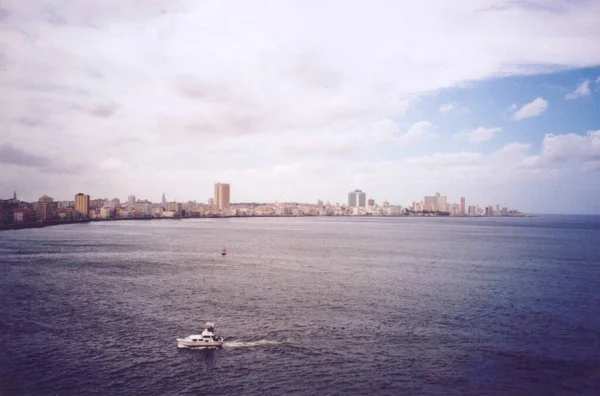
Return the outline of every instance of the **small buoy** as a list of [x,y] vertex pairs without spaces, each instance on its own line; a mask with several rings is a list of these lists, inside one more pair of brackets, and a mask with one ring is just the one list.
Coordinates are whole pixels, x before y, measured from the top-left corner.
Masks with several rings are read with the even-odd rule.
[[222,250],[222,256],[225,256],[226,254],[226,250],[224,247]]

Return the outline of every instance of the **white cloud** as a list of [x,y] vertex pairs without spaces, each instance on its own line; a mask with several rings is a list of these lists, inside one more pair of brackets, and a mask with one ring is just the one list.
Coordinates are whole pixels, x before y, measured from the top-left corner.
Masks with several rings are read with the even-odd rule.
[[596,80],[596,83],[600,84],[600,78],[599,76]]
[[459,139],[465,140],[470,143],[479,143],[491,140],[496,133],[500,132],[503,129],[499,127],[486,128],[484,127],[479,127],[474,130],[468,132],[458,133],[454,135],[454,138]]
[[[92,2],[67,0],[40,7],[32,2],[11,1],[2,3],[0,46],[0,115],[3,139],[33,158],[43,157],[60,165],[66,157],[74,163],[93,163],[98,174],[84,173],[64,177],[30,172],[24,177],[0,177],[0,192],[15,188],[31,191],[30,200],[41,195],[36,186],[60,199],[81,190],[95,196],[126,196],[131,193],[159,200],[163,191],[184,200],[209,197],[212,183],[218,179],[231,181],[234,200],[271,200],[284,193],[291,200],[314,200],[316,194],[331,200],[354,184],[355,169],[382,169],[368,165],[393,154],[403,166],[408,149],[426,153],[449,150],[435,135],[432,123],[423,121],[401,130],[412,105],[422,96],[466,83],[474,84],[499,76],[519,75],[600,65],[599,2],[553,2],[551,8],[527,2],[488,0],[393,2],[376,0],[370,4],[351,0],[341,9],[337,1],[271,3],[209,0],[201,2],[189,0],[134,2],[115,0]],[[405,185],[388,191],[389,199],[400,199]],[[386,184],[384,179],[373,172],[374,189]],[[407,181],[407,188],[419,189],[426,180]],[[419,114],[418,119],[433,120],[437,114]],[[286,180],[274,169],[286,169]],[[461,109],[453,103],[452,113]]]
[[590,95],[591,91],[589,86],[590,84],[590,80],[585,80],[572,92],[565,95],[565,100],[571,100]]
[[515,112],[514,117],[515,120],[521,120],[538,116],[546,111],[548,107],[548,102],[541,97],[538,97],[532,101],[522,106],[519,110]]
[[121,168],[124,166],[123,162],[120,158],[116,158],[110,157],[109,158],[103,161],[99,164],[99,168],[103,170],[116,170]]
[[550,161],[582,161],[587,162],[600,160],[600,130],[596,131],[590,131],[585,135],[570,134],[556,135],[549,134],[545,136],[542,145],[542,153],[544,157]]
[[438,135],[431,131],[432,125],[429,121],[421,121],[415,123],[410,126],[406,133],[402,135],[397,139],[400,144],[412,144],[428,140]]
[[445,113],[452,111],[454,109],[454,105],[451,103],[447,104],[443,104],[439,109],[440,112]]

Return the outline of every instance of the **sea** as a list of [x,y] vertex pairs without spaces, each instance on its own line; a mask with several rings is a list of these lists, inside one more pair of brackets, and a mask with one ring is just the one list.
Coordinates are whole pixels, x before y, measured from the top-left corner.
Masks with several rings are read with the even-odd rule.
[[[542,216],[515,218],[376,218],[332,217],[197,219],[100,222],[0,232],[0,395],[462,395],[600,395],[600,216]],[[200,332],[207,321],[216,322],[216,333],[226,340],[221,349],[178,349],[175,338]]]

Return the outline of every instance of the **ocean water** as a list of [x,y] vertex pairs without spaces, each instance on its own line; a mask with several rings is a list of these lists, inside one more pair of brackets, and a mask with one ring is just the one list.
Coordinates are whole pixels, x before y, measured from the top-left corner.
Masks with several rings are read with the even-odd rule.
[[[108,222],[0,232],[0,395],[21,395],[330,394],[549,395],[600,394],[600,216],[542,216],[533,218],[331,218],[216,219]],[[214,321],[226,342],[222,349],[198,350],[176,348],[175,338],[198,332],[206,321]],[[228,256],[220,256],[221,247],[227,246]]]

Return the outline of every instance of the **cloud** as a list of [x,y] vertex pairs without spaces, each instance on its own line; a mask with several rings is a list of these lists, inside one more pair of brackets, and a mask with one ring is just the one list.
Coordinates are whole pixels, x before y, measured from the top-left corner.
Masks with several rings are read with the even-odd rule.
[[590,80],[584,80],[573,92],[565,94],[565,100],[571,100],[590,95],[591,91],[589,86],[590,84]]
[[[113,0],[87,2],[68,0],[41,5],[22,1],[3,2],[0,65],[0,96],[1,140],[47,160],[48,169],[65,167],[65,160],[93,164],[94,175],[39,174],[38,168],[13,165],[23,177],[3,174],[0,183],[51,187],[54,195],[71,197],[78,189],[97,196],[134,194],[159,199],[163,190],[182,199],[204,199],[211,194],[211,184],[218,178],[232,181],[234,200],[270,200],[283,194],[293,200],[313,200],[316,193],[333,200],[359,177],[373,181],[373,190],[400,200],[404,194],[444,181],[406,178],[408,185],[386,187],[384,176],[404,165],[409,155],[448,154],[454,143],[435,138],[437,129],[428,121],[412,124],[413,120],[435,120],[443,108],[433,108],[433,114],[421,113],[412,106],[422,97],[449,88],[485,83],[491,79],[600,65],[598,2],[551,2],[552,6],[534,7],[532,2],[487,0],[395,2],[375,0],[371,3],[351,1],[341,9],[336,1],[261,3],[181,0],[133,2]],[[454,99],[450,115],[461,111],[461,99]],[[481,167],[495,158],[483,155]],[[383,159],[392,157],[396,163],[379,164]],[[286,169],[286,179],[273,169]],[[472,125],[482,125],[475,115]]]
[[502,131],[502,128],[498,127],[487,128],[483,127],[479,127],[474,130],[467,132],[455,134],[454,137],[458,139],[463,139],[470,143],[479,143],[491,140],[496,133]]
[[110,104],[108,105],[98,106],[89,111],[90,114],[97,117],[104,118],[108,118],[115,114],[118,110],[121,107],[115,104]]
[[17,147],[16,147],[9,143],[0,145],[0,163],[7,165],[15,165],[21,167],[27,167],[34,168],[43,173],[49,173],[53,172],[58,173],[70,173],[77,172],[77,167],[70,167],[58,161],[54,161],[46,157],[30,153]]
[[600,160],[600,130],[595,131],[590,131],[585,135],[569,134],[557,135],[547,134],[544,138],[542,144],[542,153],[547,160],[552,161],[577,161],[592,162]]
[[421,121],[415,123],[410,126],[406,133],[405,133],[398,138],[399,144],[413,144],[418,142],[422,142],[433,138],[437,136],[434,132],[431,131],[432,123],[428,121]]
[[49,161],[46,158],[28,153],[21,149],[17,148],[10,144],[2,144],[0,147],[0,162],[7,164],[21,165],[23,166],[42,167],[48,165]]
[[443,113],[446,113],[451,111],[454,109],[454,105],[451,103],[447,104],[445,104],[441,106],[440,105],[439,111]]
[[600,76],[596,79],[596,83],[600,84]]
[[109,157],[109,158],[103,161],[99,164],[99,168],[103,170],[111,170],[111,171],[123,168],[124,166],[123,161],[119,158]]
[[515,112],[514,117],[515,120],[521,120],[538,116],[546,111],[548,107],[548,102],[541,97],[538,97],[531,102],[524,105],[517,111]]
[[36,127],[44,124],[44,121],[34,116],[22,116],[17,119],[17,122],[25,126],[32,127]]

